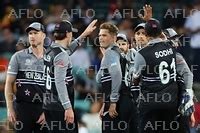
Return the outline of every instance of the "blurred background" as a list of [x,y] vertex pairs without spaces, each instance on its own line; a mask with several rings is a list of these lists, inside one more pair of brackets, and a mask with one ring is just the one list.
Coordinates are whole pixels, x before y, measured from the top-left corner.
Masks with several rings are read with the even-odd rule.
[[[65,19],[71,21],[74,27],[78,29],[79,32],[73,35],[75,39],[81,34],[90,22],[94,19],[98,19],[97,27],[104,22],[109,21],[117,25],[120,31],[126,34],[130,42],[134,47],[134,27],[139,23],[143,22],[138,16],[139,13],[143,14],[142,7],[146,4],[150,4],[153,8],[153,17],[157,19],[161,22],[163,29],[171,27],[175,29],[180,34],[184,34],[181,39],[182,45],[177,50],[183,55],[194,74],[194,86],[197,99],[199,99],[199,91],[198,93],[200,78],[200,60],[199,62],[200,56],[200,1],[198,0],[15,0],[17,1],[9,0],[0,0],[0,11],[0,133],[13,132],[11,131],[5,131],[9,129],[6,123],[6,108],[4,94],[4,89],[7,67],[11,56],[17,51],[25,48],[29,46],[26,37],[25,28],[31,23],[37,21],[45,25],[46,29],[46,33],[49,38],[52,39],[52,33],[55,23]],[[76,79],[76,98],[75,103],[76,113],[78,117],[80,133],[100,133],[101,122],[98,116],[98,112],[101,106],[101,99],[98,95],[102,88],[95,82],[95,75],[99,68],[102,56],[98,46],[98,27],[90,36],[86,38],[81,47],[71,56],[73,65],[73,73]],[[46,39],[45,44],[52,42],[48,39]]]

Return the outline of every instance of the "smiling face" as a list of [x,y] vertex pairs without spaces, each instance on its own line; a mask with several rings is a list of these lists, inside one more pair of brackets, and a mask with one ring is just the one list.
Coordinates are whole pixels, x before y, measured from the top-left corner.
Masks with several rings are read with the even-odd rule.
[[28,36],[29,42],[32,47],[36,47],[43,44],[45,37],[45,33],[44,33],[41,31],[34,30],[30,30],[28,33]]

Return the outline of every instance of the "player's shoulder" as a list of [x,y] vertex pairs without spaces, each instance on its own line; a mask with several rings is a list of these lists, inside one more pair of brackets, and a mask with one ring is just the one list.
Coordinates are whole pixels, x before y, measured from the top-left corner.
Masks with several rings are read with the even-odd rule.
[[28,48],[20,50],[16,52],[11,56],[13,57],[26,56],[28,54],[29,50]]
[[62,51],[60,47],[56,45],[53,45],[46,50],[49,51],[47,50],[52,51],[57,54],[62,52]]
[[141,53],[148,50],[150,48],[149,45],[146,46],[140,49],[136,52],[136,54]]
[[171,47],[173,47],[173,42],[170,40],[166,40],[162,42],[163,44],[168,45]]
[[107,48],[105,52],[105,56],[119,56],[120,52],[120,49],[116,46],[114,44],[114,46]]
[[184,59],[183,55],[178,52],[176,52],[176,60],[177,64],[179,64],[184,61],[185,63],[185,59]]
[[134,48],[130,48],[132,49],[128,49],[128,53],[126,55],[127,60],[133,61],[137,52]]
[[21,54],[28,53],[30,48],[27,48],[20,50],[14,53],[17,54]]
[[51,51],[55,54],[53,55],[66,55],[67,56],[68,55],[67,50],[58,44],[54,43],[47,49],[47,51]]
[[183,56],[181,53],[177,52],[176,51],[176,56],[184,57]]
[[132,48],[127,51],[132,54],[136,54],[137,50],[136,52],[136,49]]

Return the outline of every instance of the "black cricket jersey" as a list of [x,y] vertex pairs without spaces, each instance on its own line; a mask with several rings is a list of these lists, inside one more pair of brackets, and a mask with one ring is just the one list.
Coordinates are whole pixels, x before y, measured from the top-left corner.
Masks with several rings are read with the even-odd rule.
[[47,49],[46,54],[44,58],[44,64],[46,84],[45,83],[46,89],[46,93],[44,99],[44,109],[48,110],[61,111],[70,107],[73,106],[74,89],[73,88],[74,80],[72,74],[72,65],[70,61],[69,56],[66,51],[67,50],[63,48],[57,44],[53,43],[52,46]]
[[[142,80],[141,85],[141,91],[143,96],[144,96],[141,101],[142,102],[146,104],[153,103],[159,104],[162,103],[168,103],[175,102],[177,99],[178,90],[176,82],[176,54],[175,50],[171,45],[169,41],[163,41],[159,40],[161,41],[150,42],[149,45],[139,51],[136,55],[135,66],[134,67],[136,68],[135,75],[139,75]],[[145,62],[143,63],[138,63],[138,59],[141,62]],[[142,69],[138,70],[136,69],[140,67]],[[143,66],[138,66],[141,65]]]

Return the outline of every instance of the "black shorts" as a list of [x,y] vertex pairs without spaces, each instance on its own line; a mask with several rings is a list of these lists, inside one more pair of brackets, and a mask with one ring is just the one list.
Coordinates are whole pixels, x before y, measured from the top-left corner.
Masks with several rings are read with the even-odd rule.
[[[109,115],[108,110],[110,105],[109,103],[105,103],[104,114],[105,114],[102,118],[102,133],[129,133],[129,131],[130,131],[134,130],[135,133],[137,133],[137,111],[136,107],[133,102],[131,96],[126,94],[120,94],[120,97],[118,102],[117,103],[117,107],[116,111],[118,112],[118,116],[115,118],[111,118]],[[130,121],[131,123],[132,125],[130,125]],[[134,119],[132,118],[135,117]],[[131,129],[132,126],[132,130]],[[132,119],[132,122],[131,121]]]
[[177,133],[186,133],[188,129],[187,128],[186,126],[189,126],[185,123],[187,123],[187,120],[183,119],[182,117],[178,117],[177,107],[171,108],[166,106],[166,108],[160,108],[148,110],[141,110],[140,108],[139,119],[139,127],[140,133]]
[[40,124],[36,123],[38,120],[40,116],[43,112],[42,106],[42,102],[41,104],[37,104],[25,102],[16,103],[15,101],[15,106],[16,118],[17,122],[14,127],[14,129],[16,132],[17,133],[47,133],[47,132],[46,128],[42,128],[42,126]]
[[76,116],[74,112],[74,123],[72,124],[67,124],[65,120],[64,122],[64,111],[56,111],[44,110],[45,114],[46,122],[47,122],[47,126],[49,133],[78,133],[78,126]]

